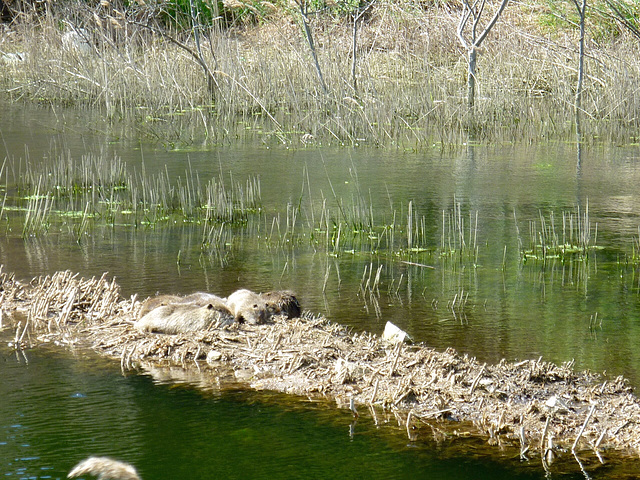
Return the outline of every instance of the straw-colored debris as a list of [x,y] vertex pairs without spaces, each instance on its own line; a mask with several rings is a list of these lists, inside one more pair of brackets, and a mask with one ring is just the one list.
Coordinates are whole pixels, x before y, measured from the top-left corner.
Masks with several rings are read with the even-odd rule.
[[215,382],[228,377],[254,388],[335,399],[342,406],[372,405],[393,410],[407,417],[407,431],[410,426],[458,424],[462,421],[472,422],[478,435],[486,435],[491,443],[512,444],[528,455],[548,456],[550,444],[553,450],[613,450],[635,455],[640,451],[640,402],[622,377],[606,381],[590,372],[575,372],[571,364],[557,365],[538,360],[487,365],[449,349],[442,353],[423,345],[391,344],[370,333],[355,333],[324,318],[308,316],[292,320],[276,317],[272,324],[260,325],[233,324],[227,327],[189,334],[169,335],[137,332],[132,325],[141,304],[134,299],[123,299],[115,282],[103,278],[86,280],[66,271],[51,276],[35,278],[28,284],[18,283],[11,274],[0,273],[0,314],[6,328],[9,318],[15,331],[10,343],[18,349],[49,341],[68,346],[87,346],[105,355],[119,359],[124,370],[146,367],[149,371],[166,365],[165,375],[174,370],[182,371],[175,378],[195,376],[202,382]]

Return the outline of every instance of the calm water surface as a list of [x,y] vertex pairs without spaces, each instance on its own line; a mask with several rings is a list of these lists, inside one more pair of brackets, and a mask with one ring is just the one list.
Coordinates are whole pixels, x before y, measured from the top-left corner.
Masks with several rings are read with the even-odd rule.
[[[392,418],[377,417],[377,425],[366,411],[354,425],[350,413],[325,404],[305,402],[282,395],[244,391],[204,392],[154,383],[150,377],[139,375],[122,376],[115,364],[82,352],[76,355],[39,349],[27,352],[25,358],[2,347],[0,378],[0,470],[5,478],[36,479],[63,479],[75,463],[90,455],[109,455],[134,464],[144,479],[239,479],[360,478],[383,479],[425,478],[442,479],[544,479],[544,473],[537,462],[519,462],[516,450],[508,450],[491,458],[484,443],[461,439],[437,444],[426,435],[411,443]],[[638,466],[610,463],[602,467],[586,459],[591,478],[631,478]],[[551,478],[583,478],[582,474],[562,474],[563,464]]]
[[[640,274],[631,260],[640,224],[640,149],[636,146],[583,146],[579,165],[575,144],[469,146],[452,152],[438,147],[418,153],[399,150],[303,149],[247,144],[215,148],[165,151],[136,140],[131,132],[115,132],[79,112],[38,110],[8,106],[0,119],[0,132],[7,161],[2,182],[11,190],[28,163],[45,167],[61,155],[76,159],[88,154],[122,158],[129,171],[150,176],[166,170],[176,182],[190,168],[203,181],[220,176],[242,181],[259,174],[263,211],[256,223],[238,232],[216,251],[202,248],[203,226],[183,223],[157,227],[93,226],[78,243],[66,223],[52,225],[49,234],[24,240],[17,228],[0,219],[0,263],[23,279],[67,269],[89,276],[110,272],[122,286],[123,294],[185,293],[205,289],[225,296],[239,287],[263,291],[281,287],[295,290],[305,308],[356,329],[381,332],[388,319],[408,331],[414,339],[441,349],[452,347],[488,362],[541,357],[556,362],[575,360],[577,368],[627,376],[635,386],[640,386]],[[185,475],[183,461],[161,466],[153,458],[171,458],[175,448],[208,461],[196,478],[209,478],[217,468],[227,479],[239,473],[238,462],[253,476],[257,458],[272,477],[295,477],[305,463],[291,460],[308,454],[312,476],[337,476],[330,465],[344,465],[342,476],[353,476],[380,462],[367,476],[404,478],[415,472],[440,472],[432,478],[480,478],[485,475],[514,478],[532,473],[518,465],[515,472],[502,464],[466,463],[429,448],[379,438],[377,429],[358,423],[364,434],[348,438],[348,418],[316,408],[281,409],[276,401],[245,392],[213,396],[156,386],[146,377],[121,377],[108,367],[56,357],[54,361],[35,353],[30,365],[7,359],[18,386],[10,390],[13,405],[28,406],[39,391],[54,410],[66,411],[79,426],[95,422],[95,411],[125,411],[127,420],[106,417],[100,426],[121,442],[118,450],[97,432],[66,432],[80,443],[67,438],[60,444],[54,432],[62,415],[34,414],[36,407],[23,408],[24,421],[13,420],[19,409],[3,412],[1,426],[16,439],[29,429],[11,427],[36,422],[30,429],[38,440],[23,440],[26,446],[46,441],[79,454],[61,463],[42,454],[19,453],[0,443],[0,459],[41,458],[26,464],[55,469],[57,477],[84,453],[117,454],[139,466],[147,478],[178,478]],[[301,233],[324,201],[335,211],[362,205],[377,225],[405,225],[409,201],[417,218],[424,219],[423,239],[433,253],[441,245],[443,215],[459,204],[468,242],[475,235],[478,251],[477,262],[454,262],[428,252],[416,254],[407,260],[434,268],[408,264],[392,251],[374,253],[358,244],[344,246],[337,256],[304,243],[273,247],[258,238],[267,235],[275,217],[284,226],[288,208],[299,207],[297,227]],[[530,222],[553,216],[559,226],[563,213],[584,212],[587,206],[598,248],[584,262],[522,262],[519,240],[528,245]],[[364,295],[359,291],[365,269],[381,267],[379,296]],[[64,394],[44,385],[29,391],[33,377],[52,375],[60,367],[60,387],[78,391]],[[262,456],[260,451],[266,436],[284,444]],[[446,307],[461,293],[468,300],[459,310]],[[172,426],[153,430],[153,418],[165,418]],[[89,451],[76,448],[89,440],[99,443]],[[92,397],[78,383],[103,391]],[[27,475],[12,467],[15,476],[47,475],[30,470]],[[228,452],[211,457],[213,444]],[[477,232],[466,232],[477,216]],[[211,438],[219,430],[226,442]],[[39,373],[38,362],[46,362],[46,369]],[[186,428],[184,437],[174,432]]]

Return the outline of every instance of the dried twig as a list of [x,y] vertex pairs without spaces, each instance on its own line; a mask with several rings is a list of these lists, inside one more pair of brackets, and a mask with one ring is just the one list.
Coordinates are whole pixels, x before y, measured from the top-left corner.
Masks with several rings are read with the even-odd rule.
[[575,455],[575,450],[580,439],[586,427],[592,416],[595,411],[596,407],[597,404],[593,404],[586,418],[584,423],[581,428],[572,446],[571,450]]

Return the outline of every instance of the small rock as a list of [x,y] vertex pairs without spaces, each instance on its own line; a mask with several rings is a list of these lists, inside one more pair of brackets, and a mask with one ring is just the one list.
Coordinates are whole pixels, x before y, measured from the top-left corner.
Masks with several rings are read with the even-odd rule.
[[211,364],[218,361],[222,358],[222,353],[216,350],[210,350],[207,355],[206,360],[207,364]]

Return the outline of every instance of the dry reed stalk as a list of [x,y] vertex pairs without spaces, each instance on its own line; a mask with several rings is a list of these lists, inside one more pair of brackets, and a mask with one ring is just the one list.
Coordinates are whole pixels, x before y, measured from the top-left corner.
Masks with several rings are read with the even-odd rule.
[[597,405],[598,404],[593,404],[590,409],[588,413],[584,423],[583,423],[573,444],[571,448],[571,452],[575,455],[575,451],[579,441],[583,434],[592,416],[596,409]]
[[486,365],[486,363],[482,365],[482,366],[479,373],[478,374],[474,379],[471,385],[469,392],[469,394],[473,394],[474,391],[480,379],[484,373]]

